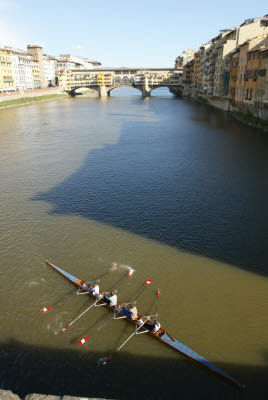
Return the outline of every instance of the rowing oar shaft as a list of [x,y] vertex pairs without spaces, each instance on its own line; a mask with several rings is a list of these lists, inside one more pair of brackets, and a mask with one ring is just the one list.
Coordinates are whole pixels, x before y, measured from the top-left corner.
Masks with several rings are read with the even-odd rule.
[[[80,345],[81,345],[85,343],[88,339],[101,329],[110,321],[115,317],[113,316],[106,321],[94,331],[89,335],[84,338],[77,343]],[[131,269],[126,276],[125,276],[118,281],[119,283],[120,281],[120,285],[117,284],[117,289],[122,284],[127,277],[132,275],[134,271]]]
[[147,321],[147,318],[146,321],[142,322],[142,323],[137,330],[136,328],[135,330],[126,340],[122,345],[113,352],[110,356],[105,359],[105,360],[101,365],[105,366],[109,361],[111,361],[113,355],[117,352],[132,338],[138,331],[139,330],[142,328]]
[[60,300],[53,305],[48,307],[44,307],[41,311],[42,312],[46,312],[51,309],[60,304],[63,300],[68,298],[69,297],[74,296],[72,295],[76,294],[76,291],[74,294],[73,291],[70,293],[69,293],[66,295]]
[[158,304],[160,293],[159,288],[157,291],[157,299],[156,304],[155,317],[159,314],[157,314]]
[[65,331],[75,322],[95,305],[99,300],[98,298],[93,304],[89,307],[81,314],[70,323],[64,328],[63,327],[60,331],[61,333]]
[[111,272],[112,272],[118,268],[118,265],[116,264],[115,263],[114,267],[104,273],[93,280],[90,281],[90,283],[94,283],[98,280],[101,279],[107,275]]
[[145,285],[144,286],[135,298],[134,301],[135,303],[139,297],[144,290],[151,282],[151,280],[147,280]]
[[83,344],[91,337],[96,333],[110,321],[114,318],[114,315],[107,320],[100,326],[89,335],[78,342],[78,345],[82,345]]
[[115,289],[113,290],[116,290],[122,285],[126,278],[132,275],[134,271],[135,270],[130,269],[130,271],[126,274],[128,275],[125,275],[118,281]]

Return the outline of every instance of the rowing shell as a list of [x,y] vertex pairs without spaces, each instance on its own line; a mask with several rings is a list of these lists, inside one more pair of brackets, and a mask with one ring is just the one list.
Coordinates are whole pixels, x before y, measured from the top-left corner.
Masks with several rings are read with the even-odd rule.
[[[166,344],[202,365],[233,383],[241,388],[244,386],[231,376],[207,360],[203,357],[186,346],[174,338],[166,331],[160,328],[158,332],[153,332],[149,330],[147,332],[162,342]],[[70,281],[76,285],[81,289],[88,290],[91,297],[96,298],[89,290],[89,287],[86,281],[79,279],[58,267],[48,261],[45,262],[61,274]],[[138,326],[137,320],[147,321],[146,322],[147,326],[152,324],[152,322],[139,314],[136,320],[131,320],[130,315],[125,308],[124,304],[119,302],[118,301],[116,311],[125,316],[128,320]],[[108,308],[112,309],[114,312],[114,308],[106,304]],[[100,291],[100,294],[104,294],[104,293]]]

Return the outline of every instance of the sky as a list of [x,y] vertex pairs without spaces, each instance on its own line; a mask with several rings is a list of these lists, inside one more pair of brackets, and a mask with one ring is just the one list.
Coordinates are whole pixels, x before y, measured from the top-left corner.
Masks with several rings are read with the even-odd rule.
[[233,28],[241,23],[247,18],[260,17],[268,13],[268,0],[251,1],[231,0],[220,1],[212,0],[205,1],[196,0],[188,1],[171,0],[167,2],[158,0],[138,0],[130,2],[119,0],[112,1],[105,0],[99,1],[83,0],[77,1],[71,0],[0,0],[0,45],[7,45],[25,50],[28,44],[37,44],[42,46],[45,54],[56,56],[68,53],[79,55],[101,62],[103,67],[173,67],[176,57],[186,49],[191,48],[197,49],[212,38],[216,36],[221,29]]

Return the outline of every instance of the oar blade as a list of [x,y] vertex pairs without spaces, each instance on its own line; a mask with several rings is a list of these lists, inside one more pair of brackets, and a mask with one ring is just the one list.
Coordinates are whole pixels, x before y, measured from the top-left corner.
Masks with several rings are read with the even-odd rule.
[[100,365],[102,366],[105,366],[111,361],[111,357],[106,358]]
[[146,285],[147,287],[151,282],[151,280],[147,280]]
[[51,306],[47,307],[45,307],[40,311],[42,312],[47,312],[48,311],[53,307]]
[[67,326],[61,329],[60,332],[62,333],[68,329],[70,325],[67,325]]
[[83,345],[89,338],[89,336],[88,336],[84,338],[78,342],[78,345]]

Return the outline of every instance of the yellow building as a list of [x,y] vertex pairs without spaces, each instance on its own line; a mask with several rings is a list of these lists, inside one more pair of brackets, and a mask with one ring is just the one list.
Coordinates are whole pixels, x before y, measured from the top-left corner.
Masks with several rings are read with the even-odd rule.
[[12,62],[12,58],[10,50],[6,49],[0,48],[0,93],[7,92],[11,92],[16,90],[15,87],[15,81],[13,67]]
[[260,58],[261,54],[260,51],[268,46],[268,36],[261,40],[253,47],[248,51],[247,58],[247,64],[245,74],[245,81],[244,88],[243,103],[253,106],[257,102],[257,83],[259,75],[260,67]]
[[39,61],[37,59],[33,58],[32,61],[32,72],[34,84],[34,88],[37,89],[41,88],[41,81],[40,72]]
[[64,91],[70,91],[71,89],[71,83],[72,85],[74,75],[72,71],[71,70],[63,69],[58,72],[58,77],[59,87]]
[[103,85],[107,86],[111,86],[113,83],[113,75],[110,73],[98,73],[97,78],[97,83],[99,86],[103,86]]

